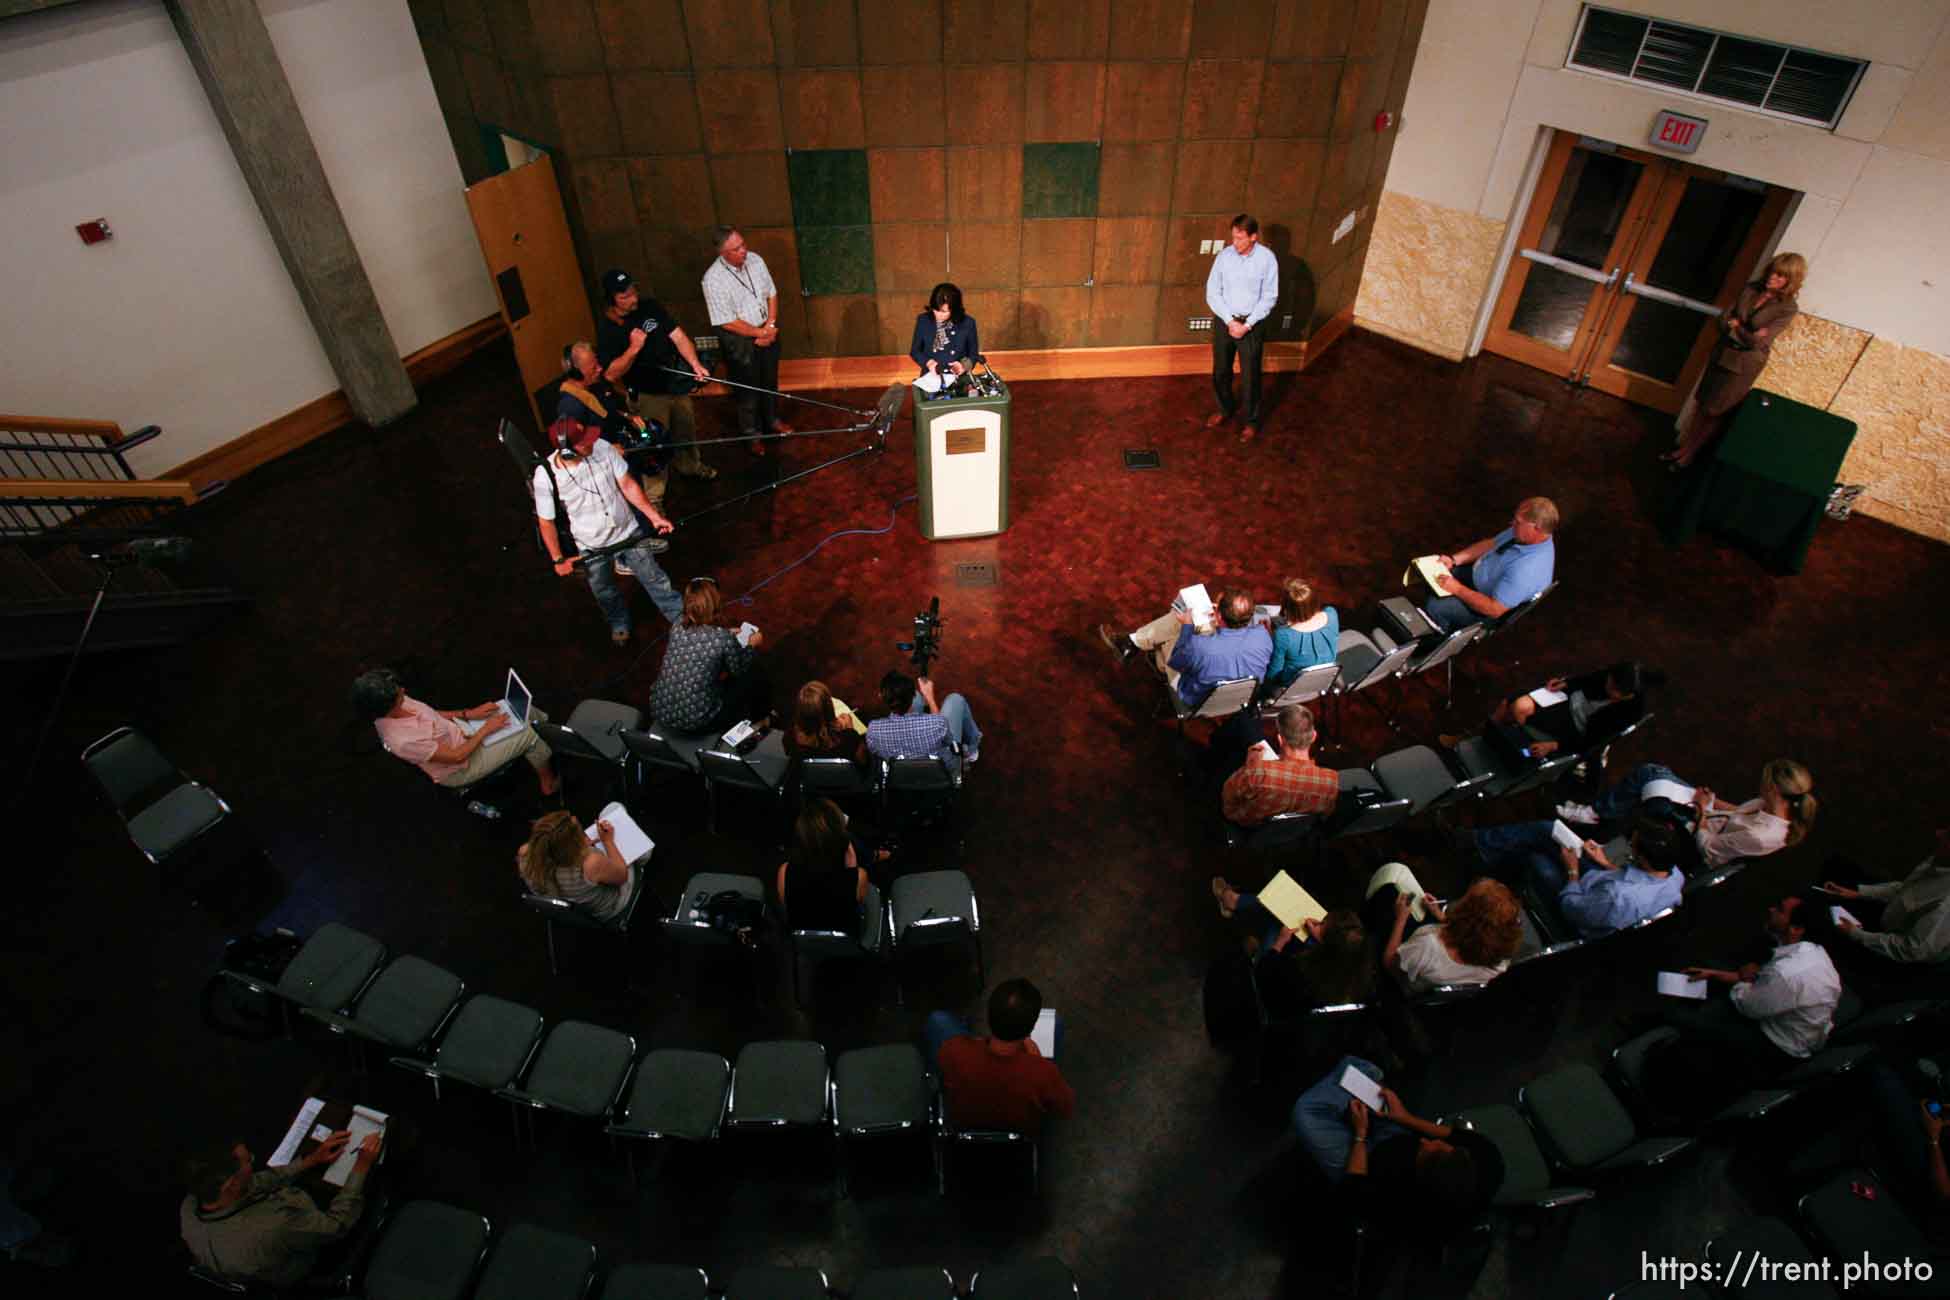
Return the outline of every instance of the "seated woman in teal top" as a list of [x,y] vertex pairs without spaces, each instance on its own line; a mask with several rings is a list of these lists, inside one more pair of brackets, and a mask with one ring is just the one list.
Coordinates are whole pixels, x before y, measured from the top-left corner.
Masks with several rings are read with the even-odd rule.
[[1340,627],[1337,609],[1330,605],[1317,607],[1310,583],[1291,577],[1284,584],[1281,607],[1272,631],[1272,658],[1263,681],[1266,695],[1275,695],[1285,688],[1307,667],[1335,661]]

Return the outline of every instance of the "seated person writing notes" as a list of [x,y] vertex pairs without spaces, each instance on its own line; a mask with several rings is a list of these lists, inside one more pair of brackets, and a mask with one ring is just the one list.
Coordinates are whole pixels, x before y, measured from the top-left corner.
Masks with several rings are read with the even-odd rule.
[[1514,893],[1500,882],[1484,876],[1446,906],[1423,890],[1405,864],[1391,863],[1379,868],[1369,880],[1362,918],[1370,930],[1386,935],[1381,963],[1411,995],[1426,992],[1440,985],[1485,984],[1506,970],[1522,941],[1521,907]]
[[591,919],[609,925],[623,916],[639,882],[618,846],[616,827],[608,820],[599,820],[592,838],[577,818],[567,811],[554,811],[533,822],[530,838],[517,852],[517,870],[532,894],[563,898]]
[[1432,582],[1442,594],[1425,605],[1423,610],[1444,633],[1503,615],[1508,609],[1544,591],[1554,579],[1554,534],[1560,522],[1558,509],[1550,499],[1539,496],[1525,499],[1517,508],[1509,526],[1458,551],[1433,557],[1450,572],[1437,574]]
[[1818,811],[1809,770],[1794,760],[1776,759],[1762,767],[1760,795],[1736,806],[1718,799],[1710,790],[1688,787],[1668,767],[1643,763],[1618,782],[1600,793],[1591,805],[1567,801],[1556,806],[1557,817],[1572,826],[1590,826],[1621,819],[1644,801],[1663,815],[1674,818],[1691,831],[1701,859],[1707,866],[1720,866],[1739,858],[1758,858],[1802,842]]
[[1667,818],[1643,807],[1634,811],[1628,854],[1615,863],[1595,841],[1581,840],[1558,822],[1540,821],[1480,829],[1470,833],[1473,850],[1490,868],[1512,867],[1523,872],[1534,898],[1557,913],[1560,934],[1566,926],[1582,938],[1595,938],[1630,926],[1680,902],[1686,878],[1680,865],[1692,858],[1685,831]]
[[756,628],[742,639],[739,632],[721,625],[723,601],[715,578],[703,577],[690,580],[682,599],[682,616],[670,631],[662,665],[650,695],[651,712],[658,725],[676,733],[694,735],[718,734],[740,721],[761,717],[766,711],[767,682],[754,661],[765,638]]
[[1895,991],[1915,984],[1918,975],[1950,972],[1950,866],[1950,826],[1935,831],[1934,852],[1899,881],[1866,883],[1862,871],[1844,860],[1831,860],[1828,866],[1831,876],[1818,887],[1827,898],[1818,900],[1816,921],[1826,920],[1826,908],[1839,904],[1848,913],[1830,923],[1843,942],[1835,947],[1854,979],[1859,972],[1875,985]]
[[295,1184],[308,1170],[336,1162],[350,1141],[349,1131],[332,1133],[306,1158],[278,1168],[255,1172],[253,1153],[241,1142],[205,1152],[187,1162],[189,1188],[179,1211],[182,1238],[198,1265],[220,1277],[278,1288],[295,1288],[312,1274],[323,1252],[350,1232],[362,1215],[366,1180],[382,1146],[381,1134],[370,1132],[360,1145],[348,1178],[322,1211],[306,1189]]

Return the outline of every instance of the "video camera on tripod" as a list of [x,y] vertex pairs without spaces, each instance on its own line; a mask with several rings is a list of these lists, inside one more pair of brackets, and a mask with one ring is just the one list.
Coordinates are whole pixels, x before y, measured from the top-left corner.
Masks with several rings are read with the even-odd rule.
[[896,649],[907,653],[918,677],[926,677],[933,659],[939,656],[939,648],[944,621],[939,614],[940,601],[938,595],[931,599],[929,608],[916,614],[913,619],[914,639],[910,642],[904,641],[896,642]]

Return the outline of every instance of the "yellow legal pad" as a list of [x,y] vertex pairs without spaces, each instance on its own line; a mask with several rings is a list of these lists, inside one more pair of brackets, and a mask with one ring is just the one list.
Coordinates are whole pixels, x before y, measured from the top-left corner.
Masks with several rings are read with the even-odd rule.
[[1323,919],[1328,912],[1319,902],[1282,869],[1258,894],[1259,902],[1286,927],[1298,932],[1306,921]]

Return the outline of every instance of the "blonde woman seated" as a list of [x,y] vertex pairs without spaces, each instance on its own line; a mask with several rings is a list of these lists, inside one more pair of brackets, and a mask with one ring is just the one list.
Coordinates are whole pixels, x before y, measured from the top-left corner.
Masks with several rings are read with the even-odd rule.
[[1475,880],[1463,894],[1444,907],[1434,896],[1423,890],[1407,866],[1395,862],[1381,867],[1370,880],[1363,915],[1371,931],[1387,935],[1381,962],[1412,996],[1443,985],[1485,984],[1507,969],[1522,940],[1521,906],[1513,892],[1504,884],[1486,877]]
[[[1808,768],[1793,760],[1775,759],[1762,768],[1759,795],[1741,804],[1731,804],[1719,799],[1708,788],[1695,789],[1690,803],[1682,805],[1656,796],[1644,800],[1649,808],[1683,824],[1691,831],[1702,862],[1716,867],[1736,860],[1766,856],[1803,841],[1815,817],[1817,805]],[[1600,793],[1591,805],[1568,802],[1557,805],[1556,815],[1570,825],[1594,825],[1619,821],[1640,803],[1647,785],[1656,780],[1687,784],[1668,767],[1649,763],[1638,766],[1622,780]]]
[[578,819],[567,811],[550,812],[533,823],[530,838],[517,853],[517,869],[530,891],[540,896],[564,898],[592,920],[611,925],[625,913],[638,882],[617,846],[614,829],[606,819],[597,823],[598,841],[592,845]]

